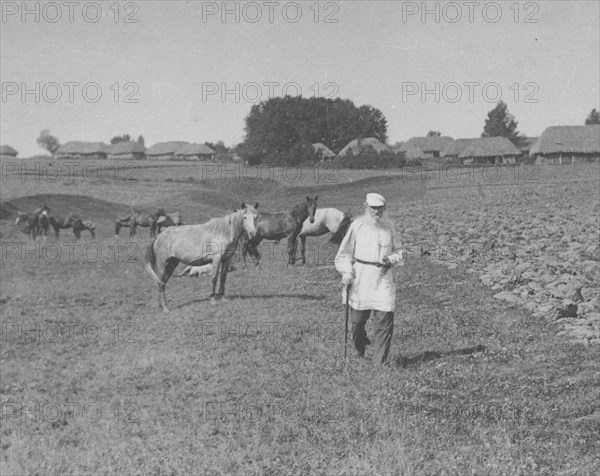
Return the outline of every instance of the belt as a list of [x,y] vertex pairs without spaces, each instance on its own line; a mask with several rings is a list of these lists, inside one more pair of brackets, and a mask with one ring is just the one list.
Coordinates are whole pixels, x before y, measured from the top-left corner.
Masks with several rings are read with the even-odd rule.
[[358,262],[362,264],[370,265],[382,268],[380,272],[380,276],[384,276],[387,272],[390,269],[391,265],[387,265],[383,263],[366,261],[356,258],[354,258],[353,262]]
[[357,258],[354,258],[354,262],[358,262],[362,264],[370,265],[382,268],[387,266],[384,263],[376,262],[365,261]]

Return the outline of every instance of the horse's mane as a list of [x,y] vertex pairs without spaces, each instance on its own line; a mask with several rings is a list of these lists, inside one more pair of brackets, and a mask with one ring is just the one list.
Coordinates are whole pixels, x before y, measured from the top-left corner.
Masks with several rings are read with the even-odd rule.
[[205,223],[207,229],[218,235],[227,236],[232,241],[240,233],[243,226],[243,217],[245,212],[244,208],[222,217],[215,217]]

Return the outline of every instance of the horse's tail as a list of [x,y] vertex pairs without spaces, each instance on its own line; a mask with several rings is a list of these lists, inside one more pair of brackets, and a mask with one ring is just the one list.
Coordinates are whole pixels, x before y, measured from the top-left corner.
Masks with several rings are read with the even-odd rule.
[[146,253],[146,263],[145,268],[146,270],[158,284],[165,284],[158,276],[155,271],[156,265],[156,255],[154,250],[154,246],[156,238],[152,240],[152,241],[148,247]]
[[338,228],[331,238],[329,242],[340,245],[342,241],[347,232],[352,220],[351,221],[351,216],[349,212],[345,212],[343,218]]

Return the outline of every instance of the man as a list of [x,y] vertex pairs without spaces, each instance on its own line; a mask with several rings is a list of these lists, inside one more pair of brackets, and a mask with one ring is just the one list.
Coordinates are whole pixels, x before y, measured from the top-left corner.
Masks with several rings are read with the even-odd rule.
[[[365,326],[372,310],[374,315],[374,363],[384,363],[387,359],[392,339],[396,290],[391,266],[403,264],[400,239],[396,236],[393,224],[384,214],[386,207],[386,200],[381,194],[370,193],[366,195],[365,214],[355,220],[351,225],[341,244],[335,259],[335,267],[342,275],[342,283],[346,286],[350,286],[349,302],[351,314],[352,336],[358,355],[364,358],[365,346],[370,343],[366,333]],[[344,304],[346,294],[344,289]]]

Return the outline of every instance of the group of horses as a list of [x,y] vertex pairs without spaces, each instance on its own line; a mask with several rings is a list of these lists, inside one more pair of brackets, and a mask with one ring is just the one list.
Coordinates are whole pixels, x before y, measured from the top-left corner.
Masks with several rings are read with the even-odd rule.
[[[225,216],[214,218],[203,224],[181,226],[169,228],[155,237],[146,252],[146,269],[158,286],[158,301],[160,309],[168,311],[165,295],[166,284],[180,263],[186,266],[184,274],[192,275],[195,267],[210,266],[212,277],[212,292],[210,296],[212,301],[223,298],[227,274],[231,268],[231,262],[237,249],[241,248],[244,262],[249,254],[258,266],[261,256],[257,246],[264,240],[279,241],[287,236],[288,265],[294,265],[296,258],[297,241],[299,237],[302,244],[301,257],[302,261],[305,265],[305,241],[307,236],[320,236],[328,233],[332,235],[330,241],[339,245],[351,224],[351,215],[334,208],[317,209],[317,196],[307,199],[289,210],[272,213],[258,212],[258,202],[253,206],[242,203],[241,208]],[[217,280],[220,287],[217,293]]]
[[144,214],[134,211],[129,215],[115,218],[115,236],[118,236],[121,228],[129,228],[130,236],[135,236],[137,227],[150,228],[150,236],[153,237],[160,233],[166,227],[183,225],[184,223],[179,212],[167,213],[161,208],[152,214]]
[[62,216],[54,215],[46,205],[39,205],[32,213],[18,212],[15,222],[17,226],[22,225],[22,232],[27,234],[31,238],[35,240],[40,237],[46,239],[51,226],[55,233],[55,237],[58,238],[61,229],[72,229],[74,234],[77,239],[81,239],[81,233],[85,230],[89,231],[92,238],[95,238],[95,232],[96,226],[94,222],[90,220],[84,220],[72,213]]

